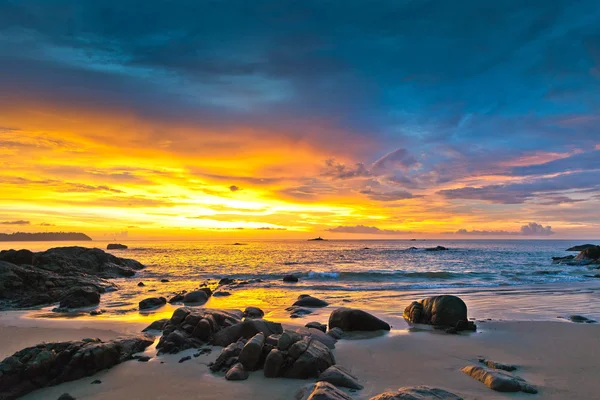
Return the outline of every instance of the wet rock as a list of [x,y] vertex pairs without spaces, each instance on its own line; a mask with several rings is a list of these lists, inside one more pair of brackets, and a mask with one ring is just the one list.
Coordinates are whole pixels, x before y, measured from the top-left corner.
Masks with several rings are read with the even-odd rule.
[[142,282],[140,282],[136,285],[139,287],[143,287],[146,285]]
[[183,302],[186,304],[202,304],[207,302],[209,297],[206,292],[207,291],[201,290],[197,290],[185,294],[183,297]]
[[301,318],[305,316],[305,315],[309,315],[313,313],[313,310],[306,308],[294,306],[286,308],[286,311],[291,311],[290,318]]
[[307,330],[308,335],[314,340],[317,340],[322,343],[326,345],[328,348],[333,349],[335,348],[335,344],[337,340],[333,338],[333,337],[322,332],[321,330],[313,328],[299,328],[297,331],[300,333]]
[[191,360],[192,357],[190,356],[186,356],[184,357],[183,357],[177,362],[181,363]]
[[320,330],[325,333],[327,332],[327,326],[318,322],[314,321],[312,322],[310,322],[305,325],[306,328],[312,328]]
[[152,357],[146,356],[139,356],[137,359],[138,362],[148,362],[151,358]]
[[359,309],[343,308],[339,308],[331,313],[328,325],[330,329],[338,327],[344,331],[362,331],[389,330],[391,329],[389,324],[370,314]]
[[580,252],[575,258],[575,260],[586,261],[588,261],[592,263],[600,263],[600,246],[593,246],[585,249]]
[[344,387],[352,389],[359,390],[363,389],[363,386],[358,382],[358,378],[339,366],[333,365],[320,374],[317,380],[327,382],[339,387]]
[[263,333],[258,333],[250,339],[246,343],[239,356],[239,360],[242,365],[248,370],[252,370],[256,369],[258,363],[261,357],[264,344],[265,344],[265,337]]
[[450,295],[443,295],[426,298],[418,302],[412,302],[404,311],[403,315],[406,320],[412,323],[428,324],[438,328],[446,328],[453,327],[458,330],[462,330],[466,329],[471,330],[475,329],[474,323],[469,324],[467,313],[467,306],[459,297]]
[[277,349],[272,349],[268,354],[265,361],[264,366],[264,376],[268,378],[275,378],[281,376],[283,371],[286,359],[286,353]]
[[[326,346],[318,341],[305,338],[310,340],[308,347],[306,349],[282,375],[287,378],[301,379],[316,378],[324,371],[331,366],[335,364],[335,359],[330,349]],[[300,342],[296,342],[290,349],[290,354],[294,347],[299,345]]]
[[568,317],[571,322],[580,323],[595,323],[596,321],[580,315],[572,315]]
[[164,297],[161,297],[157,298],[148,298],[143,300],[139,302],[139,309],[141,310],[145,310],[157,308],[166,304],[167,302],[165,298]]
[[460,397],[443,389],[428,387],[430,386],[417,386],[415,387],[402,387],[396,392],[386,392],[373,397],[369,400],[464,400]]
[[260,308],[256,307],[247,307],[244,312],[244,317],[246,318],[255,319],[259,319],[263,317],[264,313]]
[[289,356],[293,359],[295,360],[301,356],[308,348],[312,340],[309,336],[305,336],[300,339],[300,340],[296,342],[291,346],[289,347],[288,352]]
[[171,304],[175,303],[179,303],[183,302],[184,298],[184,296],[186,292],[184,291],[185,292],[175,294],[175,295],[167,301]]
[[302,339],[303,336],[297,332],[289,330],[285,330],[280,336],[277,346],[278,349],[283,351],[287,350],[295,343]]
[[337,388],[333,385],[327,382],[318,382],[314,384],[309,384],[301,388],[296,392],[295,397],[296,400],[353,400],[346,393]]
[[151,324],[142,330],[142,332],[144,332],[152,330],[162,331],[166,325],[169,321],[169,319],[161,319],[151,323]]
[[245,343],[242,341],[236,341],[238,342],[232,343],[223,349],[221,351],[214,363],[210,366],[211,372],[217,372],[221,370],[225,365],[229,364],[229,360],[233,359],[237,359],[243,349]]
[[226,379],[232,381],[246,380],[249,376],[249,373],[242,363],[236,363],[229,369],[225,376]]
[[265,343],[274,347],[277,347],[281,336],[280,334],[275,334],[268,336],[265,341]]
[[283,282],[293,283],[297,283],[299,280],[299,278],[293,275],[285,275],[283,278]]
[[109,368],[131,358],[134,353],[140,352],[153,343],[154,339],[142,335],[118,338],[104,343],[98,339],[90,339],[79,341],[48,343],[44,343],[21,350],[6,358],[0,364],[0,392],[4,398],[10,399],[19,397],[39,388],[55,385],[93,375],[99,371]]
[[99,304],[100,300],[100,295],[99,291],[95,288],[91,287],[75,287],[67,292],[66,296],[61,300],[60,304],[60,308],[77,308],[93,306]]
[[224,291],[220,291],[213,294],[213,297],[223,297],[230,296],[231,294],[230,292]]
[[448,250],[448,248],[441,246],[435,246],[437,247],[429,248],[425,248],[425,251],[444,251]]
[[121,250],[128,249],[128,246],[121,244],[108,244],[107,246],[107,250]]
[[169,279],[161,279],[160,282],[163,283],[168,283],[169,281]]
[[99,310],[97,309],[95,310],[93,310],[89,312],[89,315],[92,316],[97,316],[102,314],[106,311],[102,309]]
[[483,359],[479,359],[479,362],[485,365],[490,368],[500,370],[504,370],[510,372],[517,370],[517,366],[511,365],[496,362],[489,360]]
[[280,324],[260,319],[261,320],[247,320],[228,327],[216,332],[213,338],[213,343],[218,346],[226,346],[236,341],[241,338],[245,338],[247,339],[252,337],[258,333],[263,333],[267,337],[273,334],[280,334],[284,332]]
[[491,389],[500,392],[522,392],[534,394],[538,391],[521,378],[504,372],[483,367],[475,366],[468,366],[461,369],[461,371],[479,381],[483,383]]
[[561,257],[552,257],[552,263],[555,264],[567,264],[574,260],[575,258],[575,256],[571,255],[567,256]]
[[301,295],[298,299],[293,305],[293,306],[300,307],[309,307],[316,308],[325,307],[329,304],[325,301],[309,295]]
[[232,284],[235,282],[235,279],[226,277],[221,279],[220,279],[218,283],[219,286],[223,285],[227,285]]
[[583,245],[578,245],[567,249],[566,251],[571,251],[580,252],[589,248],[593,248],[598,246],[597,245],[591,244],[585,244]]

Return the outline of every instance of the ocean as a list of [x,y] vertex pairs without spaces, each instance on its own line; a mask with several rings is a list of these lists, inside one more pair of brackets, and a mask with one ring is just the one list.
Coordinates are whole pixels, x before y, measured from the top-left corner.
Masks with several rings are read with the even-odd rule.
[[[600,279],[594,278],[594,267],[557,265],[552,264],[552,257],[576,254],[565,250],[571,246],[596,241],[536,240],[334,240],[320,241],[286,240],[250,240],[241,242],[214,240],[208,241],[127,241],[129,249],[109,251],[117,256],[135,259],[147,265],[147,269],[138,273],[134,278],[118,279],[119,290],[103,295],[99,308],[107,310],[100,318],[147,318],[168,317],[176,306],[169,305],[150,312],[139,312],[136,305],[142,298],[160,296],[168,298],[180,290],[192,290],[204,282],[213,288],[222,277],[261,281],[226,290],[232,294],[226,297],[213,297],[206,306],[227,308],[262,307],[273,319],[284,320],[290,316],[286,309],[300,293],[309,293],[324,299],[333,305],[357,307],[400,318],[404,307],[412,301],[434,294],[457,294],[466,301],[472,316],[478,319],[547,320],[578,314],[600,319]],[[106,249],[107,242],[94,241],[79,243],[56,242],[0,243],[0,249],[23,248],[39,251],[52,247],[76,245]],[[284,283],[281,278],[287,274],[299,276],[299,283]],[[43,317],[54,316],[49,307],[35,314]],[[437,246],[447,247],[445,251],[426,251]],[[312,317],[321,317],[322,312],[317,311]],[[145,287],[137,287],[138,282],[144,282]]]

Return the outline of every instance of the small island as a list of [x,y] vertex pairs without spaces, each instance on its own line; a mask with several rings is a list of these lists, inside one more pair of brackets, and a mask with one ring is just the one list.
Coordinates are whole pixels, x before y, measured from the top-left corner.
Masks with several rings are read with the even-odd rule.
[[323,239],[323,238],[319,236],[319,237],[311,239],[308,240],[310,241],[324,241],[327,239]]
[[0,242],[23,241],[92,241],[92,238],[82,233],[74,232],[42,232],[36,233],[17,232],[9,234],[0,233]]
[[128,249],[128,246],[126,245],[116,243],[112,243],[107,245],[107,250],[123,250]]

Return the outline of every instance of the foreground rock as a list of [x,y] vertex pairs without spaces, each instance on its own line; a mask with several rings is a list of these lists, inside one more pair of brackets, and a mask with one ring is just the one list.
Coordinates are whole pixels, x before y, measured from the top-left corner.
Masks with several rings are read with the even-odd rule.
[[121,250],[128,249],[128,246],[121,244],[108,244],[107,246],[107,250]]
[[398,392],[386,392],[371,398],[370,400],[463,400],[461,397],[442,389],[425,386],[417,386],[415,387],[405,387],[398,389]]
[[142,310],[147,310],[157,308],[162,306],[166,304],[167,300],[163,297],[160,297],[156,298],[148,298],[143,300],[139,302],[139,309]]
[[[0,251],[0,310],[12,307],[21,308],[48,305],[66,300],[72,307],[77,303],[70,295],[75,288],[90,288],[99,295],[107,291],[116,289],[116,285],[106,279],[132,276],[145,266],[136,261],[117,257],[98,249],[78,247],[62,247],[36,253],[26,250],[8,250]],[[86,296],[85,306],[96,304]]]
[[408,321],[412,323],[429,324],[439,329],[444,328],[451,328],[457,331],[471,330],[476,331],[476,325],[467,319],[467,306],[459,297],[450,295],[443,295],[441,296],[435,296],[424,299],[418,302],[413,302],[404,310],[403,317]]
[[338,328],[342,329],[344,331],[368,331],[385,330],[389,331],[391,329],[389,324],[374,316],[366,312],[359,309],[345,308],[340,308],[333,311],[330,316],[328,325],[329,329]]
[[333,385],[329,383],[325,382],[318,382],[316,383],[307,385],[298,390],[295,396],[295,400],[353,400],[346,393],[340,390]]
[[327,382],[339,387],[344,387],[352,389],[359,390],[363,389],[363,386],[358,382],[358,378],[339,366],[333,365],[326,370],[320,374],[317,380]]
[[85,339],[81,341],[62,342],[42,344],[24,349],[4,359],[0,365],[0,392],[3,399],[11,399],[19,397],[39,388],[56,385],[64,382],[76,380],[96,373],[104,369],[110,368],[124,361],[131,359],[133,354],[142,351],[153,343],[154,339],[143,335],[130,337],[118,338],[104,343],[98,339]]
[[219,346],[226,346],[236,341],[241,338],[249,339],[261,332],[266,337],[275,334],[281,334],[283,331],[281,324],[259,319],[256,320],[246,320],[225,328],[216,332],[213,338],[213,344]]
[[75,287],[67,292],[65,296],[61,301],[59,307],[62,308],[77,308],[88,307],[93,306],[99,304],[100,300],[100,295],[99,290],[93,287]]
[[245,368],[243,364],[239,363],[235,364],[230,368],[226,374],[225,378],[228,380],[233,381],[245,380],[249,378],[249,373],[247,369]]
[[[213,293],[210,293],[206,290],[199,289],[195,291],[189,292],[183,295],[182,301],[186,304],[203,304],[207,302],[209,297]],[[176,300],[171,299],[175,302]]]
[[162,331],[170,320],[168,319],[161,319],[156,321],[155,321],[149,325],[149,326],[142,330],[142,332],[144,332],[152,330]]
[[530,385],[520,377],[497,370],[476,366],[468,366],[461,369],[461,371],[479,381],[483,383],[491,389],[500,392],[522,392],[534,394],[537,393],[537,389]]

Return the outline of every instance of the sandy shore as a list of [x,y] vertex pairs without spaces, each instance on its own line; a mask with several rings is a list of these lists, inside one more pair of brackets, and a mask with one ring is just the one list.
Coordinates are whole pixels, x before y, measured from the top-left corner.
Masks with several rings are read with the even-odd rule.
[[[365,389],[351,395],[358,399],[366,399],[385,390],[394,390],[401,386],[425,384],[444,388],[468,399],[542,398],[547,399],[587,399],[598,398],[600,383],[597,379],[597,357],[600,352],[600,325],[581,325],[564,322],[536,322],[494,322],[480,323],[480,332],[463,335],[449,335],[426,331],[394,330],[386,335],[369,339],[339,341],[335,353],[338,364],[348,368],[359,377]],[[156,357],[147,363],[129,361],[91,377],[30,393],[25,399],[55,399],[61,394],[67,392],[79,399],[219,399],[232,398],[255,399],[291,399],[296,390],[308,381],[264,378],[261,372],[252,373],[249,380],[241,382],[228,382],[221,376],[215,376],[208,371],[207,364],[216,358],[218,351],[217,347],[214,352],[180,364],[178,360],[192,351]],[[90,337],[109,339],[124,333],[130,333],[139,329],[139,325],[125,322],[59,321],[20,318],[13,313],[6,313],[0,317],[0,357],[4,357],[23,347],[46,341],[69,340]],[[541,391],[538,395],[496,393],[461,372],[460,368],[476,362],[480,356],[496,361],[520,365],[518,373]],[[155,350],[152,346],[145,353],[154,356]],[[96,385],[89,384],[96,379],[102,380],[102,384]]]

